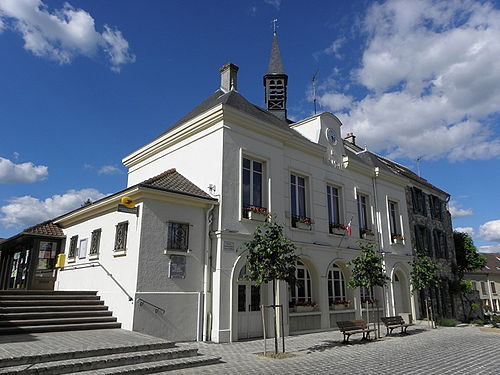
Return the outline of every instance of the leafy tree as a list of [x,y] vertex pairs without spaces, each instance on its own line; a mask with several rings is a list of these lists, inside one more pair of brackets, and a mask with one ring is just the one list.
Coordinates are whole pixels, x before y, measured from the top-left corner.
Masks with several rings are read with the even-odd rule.
[[466,233],[454,231],[453,236],[455,246],[456,254],[457,265],[458,275],[461,280],[465,272],[471,271],[483,268],[486,264],[487,261],[485,257],[477,252],[477,248],[476,248],[470,235]]
[[278,352],[276,313],[276,281],[281,280],[285,281],[292,285],[296,282],[295,271],[295,267],[298,257],[295,253],[296,248],[293,243],[283,236],[283,226],[275,221],[275,217],[270,217],[269,220],[262,225],[257,227],[253,235],[252,239],[241,245],[248,250],[247,259],[247,272],[245,278],[259,285],[272,281],[273,285],[273,305],[275,336],[275,353]]
[[[353,288],[363,287],[369,290],[373,296],[373,288],[376,286],[384,287],[389,279],[382,268],[383,257],[375,251],[376,246],[370,243],[368,244],[360,242],[359,245],[361,249],[361,254],[347,264],[353,266],[351,276],[348,283],[348,287]],[[368,301],[367,302],[367,324],[369,324],[369,320]],[[378,306],[378,301],[376,301],[376,306]],[[377,315],[378,313],[378,307],[377,309]]]
[[[439,270],[439,266],[433,262],[431,258],[426,255],[418,254],[411,263],[412,269],[410,273],[410,278],[412,286],[412,295],[416,291],[423,291],[425,295],[425,300],[428,304],[428,289],[432,287],[439,287],[439,278],[438,274]],[[433,321],[432,309],[430,315],[429,313],[429,305],[426,309],[430,316],[430,320]]]

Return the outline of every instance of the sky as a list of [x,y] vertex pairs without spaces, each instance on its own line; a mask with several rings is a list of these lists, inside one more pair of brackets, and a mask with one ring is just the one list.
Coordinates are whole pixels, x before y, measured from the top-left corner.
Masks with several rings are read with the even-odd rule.
[[[340,1],[253,0],[171,1],[81,0],[0,0],[0,238],[7,238],[33,225],[78,207],[87,199],[96,200],[126,187],[127,174],[121,159],[164,132],[187,112],[220,87],[219,67],[230,61],[238,65],[238,91],[254,104],[264,106],[263,76],[266,72],[272,40],[272,21],[277,18],[277,32],[285,70],[288,75],[288,115],[294,121],[313,115],[313,99],[316,94],[319,111],[333,112],[342,122],[342,133],[354,132],[358,144],[405,165],[449,194],[454,229],[470,233],[481,252],[500,252],[500,164],[500,1],[434,0]],[[312,76],[317,77],[313,91]]]

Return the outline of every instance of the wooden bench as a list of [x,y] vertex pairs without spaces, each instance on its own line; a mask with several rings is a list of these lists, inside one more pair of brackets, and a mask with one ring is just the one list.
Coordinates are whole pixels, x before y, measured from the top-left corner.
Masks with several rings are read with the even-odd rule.
[[376,330],[368,328],[366,322],[363,320],[352,320],[350,321],[337,321],[337,325],[342,333],[343,333],[344,337],[343,343],[348,343],[349,338],[352,334],[361,333],[363,334],[363,340],[371,338],[369,333]]
[[396,328],[401,328],[401,334],[405,334],[408,327],[413,325],[414,324],[409,324],[405,322],[403,318],[400,316],[390,316],[388,317],[382,317],[381,319],[385,326],[387,330],[387,332],[386,336],[390,334]]

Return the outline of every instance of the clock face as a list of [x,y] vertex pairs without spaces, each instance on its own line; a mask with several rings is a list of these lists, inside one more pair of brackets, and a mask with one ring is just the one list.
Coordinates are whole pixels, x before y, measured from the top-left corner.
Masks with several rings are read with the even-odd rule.
[[326,137],[329,142],[332,146],[335,146],[337,144],[338,140],[337,136],[335,132],[332,128],[327,128],[326,131]]

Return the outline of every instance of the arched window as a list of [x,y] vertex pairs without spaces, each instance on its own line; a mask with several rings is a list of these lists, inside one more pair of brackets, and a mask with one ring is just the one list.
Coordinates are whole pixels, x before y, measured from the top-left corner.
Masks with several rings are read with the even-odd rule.
[[372,304],[376,302],[375,298],[374,297],[373,289],[371,290],[365,287],[361,287],[360,290],[361,303],[363,304],[367,302]]
[[342,271],[337,265],[333,265],[329,270],[328,275],[328,289],[329,303],[331,306],[334,302],[338,302],[347,300],[346,294],[345,279]]
[[312,302],[312,296],[311,277],[309,272],[307,268],[301,261],[297,261],[296,268],[296,274],[295,274],[297,281],[295,285],[290,288],[291,293],[290,300],[291,304],[295,304],[298,302]]

